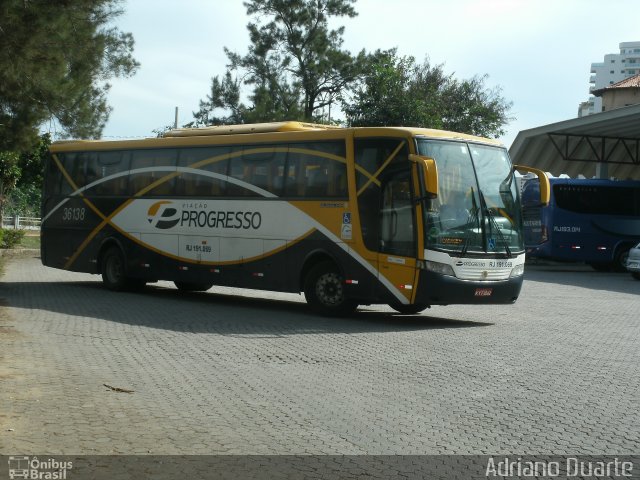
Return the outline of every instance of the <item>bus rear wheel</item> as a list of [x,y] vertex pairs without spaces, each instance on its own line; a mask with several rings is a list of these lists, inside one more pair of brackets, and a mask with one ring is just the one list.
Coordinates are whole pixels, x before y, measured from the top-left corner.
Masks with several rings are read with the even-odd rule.
[[328,316],[344,316],[354,312],[359,304],[346,296],[344,277],[333,263],[329,262],[324,262],[316,265],[309,271],[305,279],[304,286],[305,299],[312,309],[318,313]]
[[410,315],[416,314],[421,312],[427,308],[429,308],[429,305],[421,304],[407,304],[393,303],[388,305],[401,314]]
[[118,247],[112,246],[106,250],[102,257],[101,268],[103,283],[108,289],[114,291],[135,290],[143,288],[146,282],[141,279],[131,278],[126,276],[126,266],[124,256],[122,252]]
[[184,282],[178,281],[173,282],[177,288],[181,291],[191,292],[206,291],[210,289],[213,285],[213,283]]

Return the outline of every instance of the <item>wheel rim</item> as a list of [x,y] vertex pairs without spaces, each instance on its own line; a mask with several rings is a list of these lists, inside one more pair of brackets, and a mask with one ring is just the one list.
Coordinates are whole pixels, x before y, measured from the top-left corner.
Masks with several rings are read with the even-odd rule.
[[332,272],[326,273],[319,277],[316,283],[315,290],[316,296],[323,305],[334,306],[341,304],[344,300],[344,291],[341,278],[337,273]]

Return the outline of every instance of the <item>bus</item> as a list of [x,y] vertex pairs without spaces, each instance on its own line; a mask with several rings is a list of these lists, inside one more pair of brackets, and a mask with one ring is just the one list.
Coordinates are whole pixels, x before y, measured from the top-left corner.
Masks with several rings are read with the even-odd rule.
[[[417,128],[383,127],[342,128],[296,122],[273,123],[172,130],[160,138],[123,141],[65,141],[52,144],[45,177],[41,257],[45,266],[101,275],[105,286],[112,290],[138,289],[148,282],[171,281],[182,291],[205,291],[215,285],[274,291],[303,293],[313,310],[328,315],[346,315],[361,305],[388,304],[401,313],[417,313],[432,305],[463,304],[510,304],[519,298],[525,259],[519,191],[507,150],[497,141],[450,132]],[[541,202],[545,200],[544,172],[534,171],[542,180]]]
[[624,271],[629,250],[640,241],[640,182],[597,179],[549,178],[551,191],[549,204],[543,207],[538,204],[539,185],[537,177],[523,183],[522,197],[525,241],[527,256],[561,261],[584,262],[599,271]]

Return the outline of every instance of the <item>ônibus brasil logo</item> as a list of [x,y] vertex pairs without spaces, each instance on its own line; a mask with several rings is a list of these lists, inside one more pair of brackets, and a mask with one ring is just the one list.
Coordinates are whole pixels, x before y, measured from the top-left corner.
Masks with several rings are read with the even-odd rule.
[[262,215],[259,211],[241,210],[216,210],[210,209],[208,204],[204,202],[187,202],[178,207],[171,201],[164,200],[153,203],[147,211],[148,219],[151,226],[158,229],[169,229],[179,224],[181,227],[194,228],[258,230],[262,225]]
[[171,208],[172,202],[168,201],[160,201],[151,205],[148,211],[148,220],[151,225],[159,229],[168,229],[174,227],[180,220],[180,216],[176,208],[172,207]]

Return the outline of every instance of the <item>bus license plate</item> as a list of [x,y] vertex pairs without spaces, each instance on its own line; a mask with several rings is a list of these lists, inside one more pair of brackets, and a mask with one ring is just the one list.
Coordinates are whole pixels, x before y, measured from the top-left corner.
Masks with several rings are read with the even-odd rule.
[[492,288],[477,288],[475,291],[475,296],[478,297],[486,297],[491,296],[492,292]]

